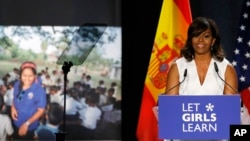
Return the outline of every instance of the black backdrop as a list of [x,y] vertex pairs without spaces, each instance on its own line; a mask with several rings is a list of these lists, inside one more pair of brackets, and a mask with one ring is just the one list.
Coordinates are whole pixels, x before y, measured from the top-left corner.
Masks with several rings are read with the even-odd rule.
[[[155,34],[158,22],[162,1],[160,0],[135,0],[131,1],[127,0],[49,0],[22,0],[17,1],[11,0],[0,0],[0,24],[5,25],[80,25],[86,22],[106,23],[112,26],[122,26],[122,110],[122,141],[136,141],[136,130],[138,118],[140,110],[140,104],[142,96],[145,77],[146,74]],[[190,0],[192,14],[193,18],[200,16],[205,16],[214,19],[217,23],[220,29],[223,44],[228,58],[231,59],[232,55],[237,27],[242,0]]]

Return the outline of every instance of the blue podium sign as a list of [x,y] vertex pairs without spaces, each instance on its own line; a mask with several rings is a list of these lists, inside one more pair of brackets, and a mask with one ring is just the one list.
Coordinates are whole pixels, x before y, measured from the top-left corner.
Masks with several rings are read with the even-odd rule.
[[236,95],[226,95],[216,96],[218,95],[210,96],[173,96],[163,95],[159,96],[159,101],[158,115],[159,137],[163,139],[229,139],[230,135],[230,124],[240,124],[240,108],[241,110],[240,101],[240,95]]

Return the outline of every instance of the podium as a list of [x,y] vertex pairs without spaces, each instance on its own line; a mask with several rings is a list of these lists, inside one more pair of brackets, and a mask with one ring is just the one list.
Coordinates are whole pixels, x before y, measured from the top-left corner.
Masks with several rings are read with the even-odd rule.
[[241,108],[240,95],[214,95],[186,96],[180,96],[160,95],[158,98],[158,120],[159,134],[159,138],[164,139],[229,139],[230,135],[230,125],[240,124],[240,116]]

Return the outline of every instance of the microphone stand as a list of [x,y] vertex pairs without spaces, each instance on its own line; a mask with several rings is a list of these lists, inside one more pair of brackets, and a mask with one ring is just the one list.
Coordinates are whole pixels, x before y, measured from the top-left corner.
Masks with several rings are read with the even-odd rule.
[[[106,24],[102,24],[88,23],[80,27],[76,32],[78,34],[74,34],[74,36],[72,40],[69,45],[71,47],[65,49],[62,54],[59,58],[57,62],[59,64],[63,63],[62,62],[62,59],[66,59],[69,60],[75,57],[79,58],[81,60],[77,60],[72,61],[76,64],[73,65],[79,65],[83,63],[91,51],[95,46],[95,45],[98,41],[105,30],[107,25]],[[65,141],[65,135],[68,134],[65,129],[66,115],[66,97],[67,75],[70,70],[70,67],[74,66],[72,65],[74,64],[70,61],[64,61],[62,68],[62,69],[64,73],[64,104],[63,123],[62,132],[58,133],[54,133],[56,134],[56,141]],[[84,45],[80,47],[81,46],[71,46],[72,43],[83,42],[85,42],[85,40],[81,40],[85,38],[90,39],[92,40],[90,41],[94,40],[91,46],[89,45],[86,46]],[[99,26],[103,27],[100,29],[96,27],[91,28],[89,27],[95,26]],[[90,35],[91,34],[86,34],[85,36],[85,32],[94,32],[92,31],[96,31]],[[70,52],[73,47],[74,53],[72,54],[73,53],[68,53]],[[77,53],[75,53],[75,48],[77,51]],[[79,51],[80,53],[80,58],[79,55]],[[77,38],[81,37],[80,38],[80,39]],[[85,49],[80,49],[83,48]]]
[[70,61],[68,62],[64,62],[63,67],[62,65],[62,69],[64,73],[64,105],[63,120],[63,128],[62,132],[56,133],[55,132],[56,136],[56,141],[65,141],[65,135],[69,134],[66,131],[65,125],[66,119],[66,97],[67,91],[66,93],[67,89],[67,75],[70,70],[70,69],[73,65],[74,64]]

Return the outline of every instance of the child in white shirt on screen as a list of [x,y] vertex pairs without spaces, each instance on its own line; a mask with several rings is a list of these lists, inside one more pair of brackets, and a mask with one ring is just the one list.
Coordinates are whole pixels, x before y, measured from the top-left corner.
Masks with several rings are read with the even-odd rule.
[[2,112],[4,108],[5,104],[4,106],[4,99],[2,95],[0,95],[0,119],[1,123],[0,128],[0,141],[6,141],[7,135],[10,136],[14,133],[14,130],[12,126],[11,120],[9,116],[5,114],[2,114]]
[[64,99],[62,98],[64,98],[60,90],[59,91],[59,87],[55,85],[53,85],[49,87],[50,102],[51,103],[57,103],[62,106],[64,105]]
[[96,129],[97,124],[101,117],[101,111],[97,106],[97,96],[94,91],[91,91],[91,92],[87,94],[86,98],[86,102],[88,106],[82,110],[80,112],[80,118],[82,121],[81,125],[86,128],[92,130]]
[[78,115],[80,110],[84,107],[83,106],[80,102],[79,95],[79,91],[77,89],[73,88],[71,88],[68,92],[68,94],[66,96],[66,108],[65,106],[66,113],[66,117],[67,121],[74,121],[79,119],[79,115]]

